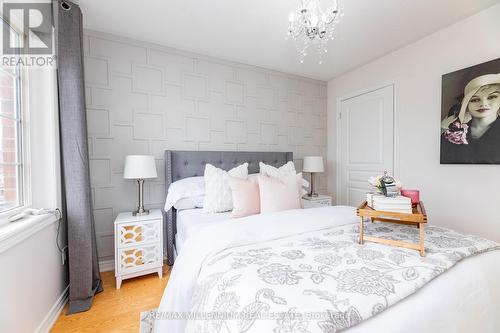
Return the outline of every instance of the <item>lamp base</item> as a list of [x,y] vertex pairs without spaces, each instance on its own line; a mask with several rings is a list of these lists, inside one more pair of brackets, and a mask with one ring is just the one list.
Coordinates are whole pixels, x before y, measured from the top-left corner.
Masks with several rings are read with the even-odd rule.
[[141,211],[136,211],[132,212],[132,215],[135,216],[142,216],[149,215],[150,211],[149,213],[149,210],[145,210]]
[[142,216],[147,215],[149,214],[149,210],[144,209],[144,199],[143,201],[144,195],[144,179],[137,179],[138,185],[138,203],[139,203],[136,211],[132,212],[133,217],[134,216]]

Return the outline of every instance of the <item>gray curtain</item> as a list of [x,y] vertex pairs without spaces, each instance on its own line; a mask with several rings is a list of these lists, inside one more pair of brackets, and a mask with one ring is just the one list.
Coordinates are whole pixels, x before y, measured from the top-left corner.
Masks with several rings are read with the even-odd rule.
[[54,8],[54,22],[56,29],[57,75],[58,79],[59,113],[62,169],[63,173],[63,190],[65,216],[67,224],[69,263],[69,301],[68,314],[80,312],[88,310],[91,306],[94,295],[102,290],[102,286],[99,272],[91,194],[88,153],[83,62],[82,35],[82,16],[80,8],[72,2],[58,0],[53,2]]

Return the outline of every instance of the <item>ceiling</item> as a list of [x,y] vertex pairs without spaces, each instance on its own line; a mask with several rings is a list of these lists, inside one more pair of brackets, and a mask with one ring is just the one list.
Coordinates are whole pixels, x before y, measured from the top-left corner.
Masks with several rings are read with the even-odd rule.
[[[284,38],[287,30],[289,13],[298,6],[299,0],[107,0],[77,0],[83,11],[85,28],[93,29],[229,60],[323,80],[328,80],[421,38],[490,6],[500,2],[499,0],[343,0],[345,15],[337,27],[337,38],[329,43],[329,51],[322,65],[318,64],[316,54],[312,51],[301,65],[293,42]],[[326,4],[328,0],[320,0]]]

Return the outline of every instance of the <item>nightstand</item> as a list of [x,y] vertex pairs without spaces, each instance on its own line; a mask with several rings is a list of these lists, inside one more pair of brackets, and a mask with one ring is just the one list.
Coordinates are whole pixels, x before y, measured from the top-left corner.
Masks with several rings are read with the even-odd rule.
[[302,198],[302,202],[303,208],[313,208],[327,206],[331,206],[332,204],[332,198],[331,196],[323,195],[319,195],[316,197],[311,197],[303,196]]
[[116,289],[120,289],[122,280],[156,272],[161,279],[162,277],[163,255],[163,227],[161,210],[157,209],[152,209],[148,215],[138,216],[133,216],[131,212],[121,213],[118,215],[114,223],[115,247],[115,267]]

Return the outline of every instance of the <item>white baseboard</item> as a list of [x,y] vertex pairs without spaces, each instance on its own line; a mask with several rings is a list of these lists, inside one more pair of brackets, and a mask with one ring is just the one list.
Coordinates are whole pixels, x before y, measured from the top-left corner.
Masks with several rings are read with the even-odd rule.
[[40,333],[48,333],[51,329],[57,320],[65,305],[68,299],[69,293],[69,285],[68,285],[47,314],[41,323],[38,327],[35,332]]
[[115,264],[113,259],[109,259],[111,260],[103,260],[99,261],[99,268],[100,272],[102,272],[113,271],[115,268]]

